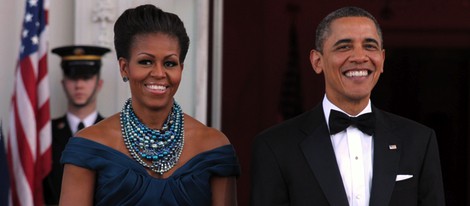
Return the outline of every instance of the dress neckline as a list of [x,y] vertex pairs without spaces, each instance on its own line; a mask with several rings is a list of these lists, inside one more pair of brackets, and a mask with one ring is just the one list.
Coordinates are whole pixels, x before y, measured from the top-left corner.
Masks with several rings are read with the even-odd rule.
[[165,178],[158,178],[151,175],[149,173],[144,167],[137,162],[131,157],[123,153],[122,152],[111,147],[95,141],[81,137],[74,137],[69,140],[72,141],[82,141],[87,143],[88,144],[92,144],[96,146],[101,147],[105,150],[110,152],[119,156],[126,157],[122,159],[131,163],[134,168],[144,173],[149,177],[153,178],[155,180],[165,180],[178,177],[181,170],[192,163],[192,161],[195,161],[205,154],[210,153],[217,150],[222,150],[227,147],[232,147],[232,144],[228,144],[213,148],[199,153],[195,155],[174,171],[172,174]]

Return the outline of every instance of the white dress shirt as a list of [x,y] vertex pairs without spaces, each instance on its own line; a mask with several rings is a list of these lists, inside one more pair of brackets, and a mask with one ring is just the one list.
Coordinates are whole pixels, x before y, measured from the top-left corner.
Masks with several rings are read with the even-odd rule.
[[[373,137],[362,132],[357,128],[353,126],[349,126],[346,130],[333,135],[331,135],[331,139],[337,162],[339,168],[346,193],[350,206],[369,206],[370,190],[372,181],[373,167]],[[351,116],[330,102],[325,95],[322,104],[327,124],[329,128],[329,118],[330,110],[333,109],[344,113]],[[370,99],[367,107],[356,116],[371,112],[371,104]]]
[[98,113],[99,112],[95,111],[89,115],[82,120],[76,116],[69,112],[67,112],[66,117],[70,127],[72,134],[76,134],[78,125],[81,121],[83,123],[85,127],[87,127],[93,125],[97,119]]

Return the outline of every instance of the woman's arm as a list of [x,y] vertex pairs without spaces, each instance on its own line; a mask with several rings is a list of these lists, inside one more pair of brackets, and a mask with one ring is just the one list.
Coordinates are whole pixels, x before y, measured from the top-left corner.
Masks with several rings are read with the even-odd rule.
[[236,206],[237,204],[236,178],[232,176],[233,177],[219,177],[215,176],[211,178],[212,198],[212,205],[223,206]]
[[59,205],[70,206],[78,205],[83,206],[93,205],[93,199],[95,179],[95,172],[91,170],[80,167],[70,164],[65,164],[64,169]]

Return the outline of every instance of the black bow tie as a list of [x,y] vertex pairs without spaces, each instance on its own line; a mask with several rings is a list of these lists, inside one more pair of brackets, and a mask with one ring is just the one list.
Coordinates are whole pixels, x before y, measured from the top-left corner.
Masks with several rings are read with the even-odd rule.
[[330,134],[332,135],[340,132],[344,130],[351,125],[353,125],[363,132],[371,136],[374,132],[375,124],[375,117],[372,113],[368,113],[355,117],[351,117],[341,112],[334,110],[330,110],[329,122]]

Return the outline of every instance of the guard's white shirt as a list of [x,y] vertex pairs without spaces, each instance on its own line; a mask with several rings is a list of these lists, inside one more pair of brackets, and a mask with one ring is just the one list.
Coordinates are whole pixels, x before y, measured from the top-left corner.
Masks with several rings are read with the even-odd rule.
[[[373,137],[362,132],[354,126],[349,126],[347,129],[334,135],[331,135],[331,139],[337,162],[339,168],[346,193],[350,206],[369,206],[370,190],[372,181],[373,167]],[[330,102],[325,95],[322,103],[327,124],[329,129],[329,121],[330,110],[333,109],[344,113],[351,116]],[[356,116],[371,112],[371,104],[370,99],[367,107]]]
[[82,120],[76,116],[69,112],[67,112],[66,117],[70,127],[72,134],[75,134],[77,131],[78,124],[81,122],[83,122],[84,126],[87,127],[93,125],[97,118],[99,112],[95,111],[89,115]]

